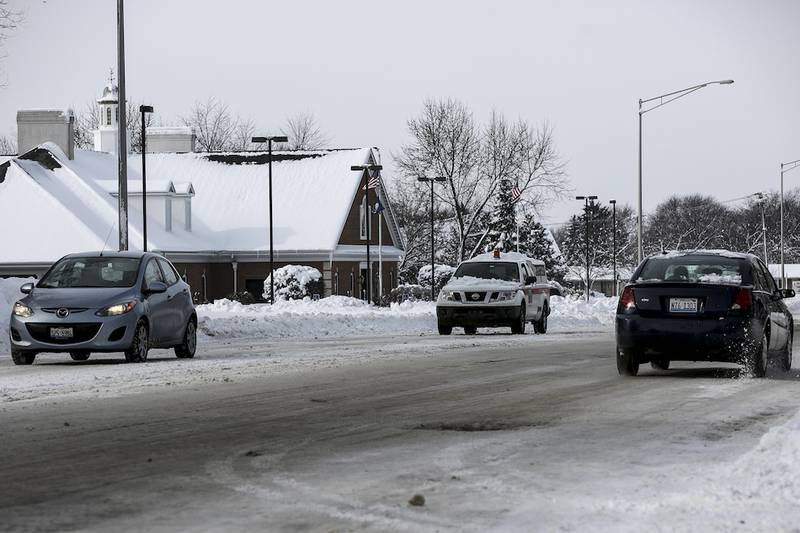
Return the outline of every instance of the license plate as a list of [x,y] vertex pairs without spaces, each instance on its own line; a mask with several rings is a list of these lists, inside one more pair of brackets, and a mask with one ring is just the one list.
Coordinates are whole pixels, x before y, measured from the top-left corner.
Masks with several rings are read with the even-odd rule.
[[51,338],[58,339],[65,339],[73,337],[73,328],[69,327],[55,327],[50,329],[50,334]]
[[698,300],[693,298],[671,298],[669,302],[669,311],[676,313],[696,313],[698,309]]

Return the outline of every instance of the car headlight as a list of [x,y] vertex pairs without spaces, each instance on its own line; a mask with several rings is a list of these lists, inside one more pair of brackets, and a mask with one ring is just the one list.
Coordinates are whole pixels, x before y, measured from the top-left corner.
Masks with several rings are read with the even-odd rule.
[[33,315],[33,310],[28,306],[18,301],[13,305],[13,315],[25,318],[29,317]]
[[497,297],[495,301],[505,301],[514,300],[516,296],[517,292],[518,291],[499,291]]
[[98,316],[115,316],[125,314],[133,310],[138,302],[135,300],[127,302],[108,306],[97,311],[96,314]]
[[446,290],[441,290],[439,294],[439,301],[455,301],[455,297],[454,296],[455,292],[454,291]]

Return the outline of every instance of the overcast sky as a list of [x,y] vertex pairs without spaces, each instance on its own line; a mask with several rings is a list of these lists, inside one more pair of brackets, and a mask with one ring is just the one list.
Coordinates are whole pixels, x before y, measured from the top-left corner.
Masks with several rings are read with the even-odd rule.
[[[130,0],[126,3],[127,86],[130,99],[152,103],[163,122],[171,123],[196,100],[216,96],[241,115],[252,117],[264,133],[276,131],[289,113],[312,111],[336,146],[379,146],[386,164],[407,140],[406,123],[429,97],[456,97],[471,106],[478,120],[484,121],[493,109],[537,123],[547,121],[554,127],[557,146],[566,163],[574,191],[634,204],[636,198],[637,100],[715,79],[735,78],[733,86],[712,86],[644,116],[644,197],[646,213],[669,194],[703,192],[727,200],[779,185],[779,162],[800,159],[800,0],[733,1],[455,1],[409,0],[396,1]],[[115,0],[10,0],[26,12],[26,22],[5,45],[6,57],[0,64],[7,86],[0,90],[0,133],[12,133],[17,109],[81,107],[98,96],[115,62]],[[578,202],[568,199],[550,206],[544,214],[549,223],[561,222],[579,210]],[[786,176],[790,184],[800,184],[800,170]]]

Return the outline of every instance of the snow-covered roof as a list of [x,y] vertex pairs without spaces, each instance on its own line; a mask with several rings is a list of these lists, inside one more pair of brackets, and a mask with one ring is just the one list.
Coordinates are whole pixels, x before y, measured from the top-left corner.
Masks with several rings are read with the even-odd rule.
[[[792,279],[800,279],[800,264],[790,264],[788,263],[784,265],[784,269],[786,277]],[[781,264],[770,264],[769,269],[774,278],[778,279],[781,275]]]
[[512,252],[501,252],[499,258],[494,258],[494,252],[491,252],[478,255],[464,262],[476,262],[499,261],[529,261],[534,264],[544,265],[544,263],[540,260],[531,258],[522,253]]
[[[117,199],[111,194],[117,191],[117,160],[114,154],[75,149],[75,158],[70,161],[54,143],[46,143],[34,150],[38,157],[32,158],[27,154],[7,162],[6,179],[0,185],[0,227],[6,228],[0,241],[0,263],[52,261],[69,252],[103,248],[106,241],[114,248],[117,240]],[[190,194],[193,190],[191,232],[174,224],[169,232],[154,218],[148,220],[148,248],[174,252],[209,251],[256,251],[269,249],[268,172],[265,153],[218,154],[196,153],[147,154],[148,192],[162,190],[170,183],[177,193]],[[275,152],[273,163],[274,247],[276,251],[335,250],[355,195],[362,180],[362,173],[349,170],[352,165],[362,165],[374,159],[372,148],[305,152]],[[128,160],[129,191],[141,191],[141,155],[131,154]],[[141,250],[141,215],[131,203],[129,247]]]
[[97,103],[102,104],[117,104],[119,100],[118,95],[118,87],[110,82],[104,87],[102,95],[97,101]]
[[146,132],[147,136],[156,135],[190,135],[194,133],[193,128],[186,126],[187,127],[177,126],[154,126],[146,128]]
[[753,254],[743,253],[722,249],[696,249],[692,250],[670,250],[651,255],[650,258],[658,258],[681,257],[688,255],[712,255],[736,259],[750,259],[755,257]]

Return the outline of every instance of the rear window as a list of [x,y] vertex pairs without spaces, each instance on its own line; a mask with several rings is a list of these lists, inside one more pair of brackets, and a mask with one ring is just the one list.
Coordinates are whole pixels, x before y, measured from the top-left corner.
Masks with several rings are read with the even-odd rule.
[[741,259],[712,256],[675,256],[677,257],[653,258],[648,259],[638,276],[633,281],[638,283],[655,282],[665,282],[710,283],[741,285],[747,273],[747,264],[745,260]]
[[470,263],[462,263],[457,269],[453,276],[454,278],[469,277],[484,279],[494,279],[498,280],[520,282],[519,268],[517,263],[505,262],[472,262]]

